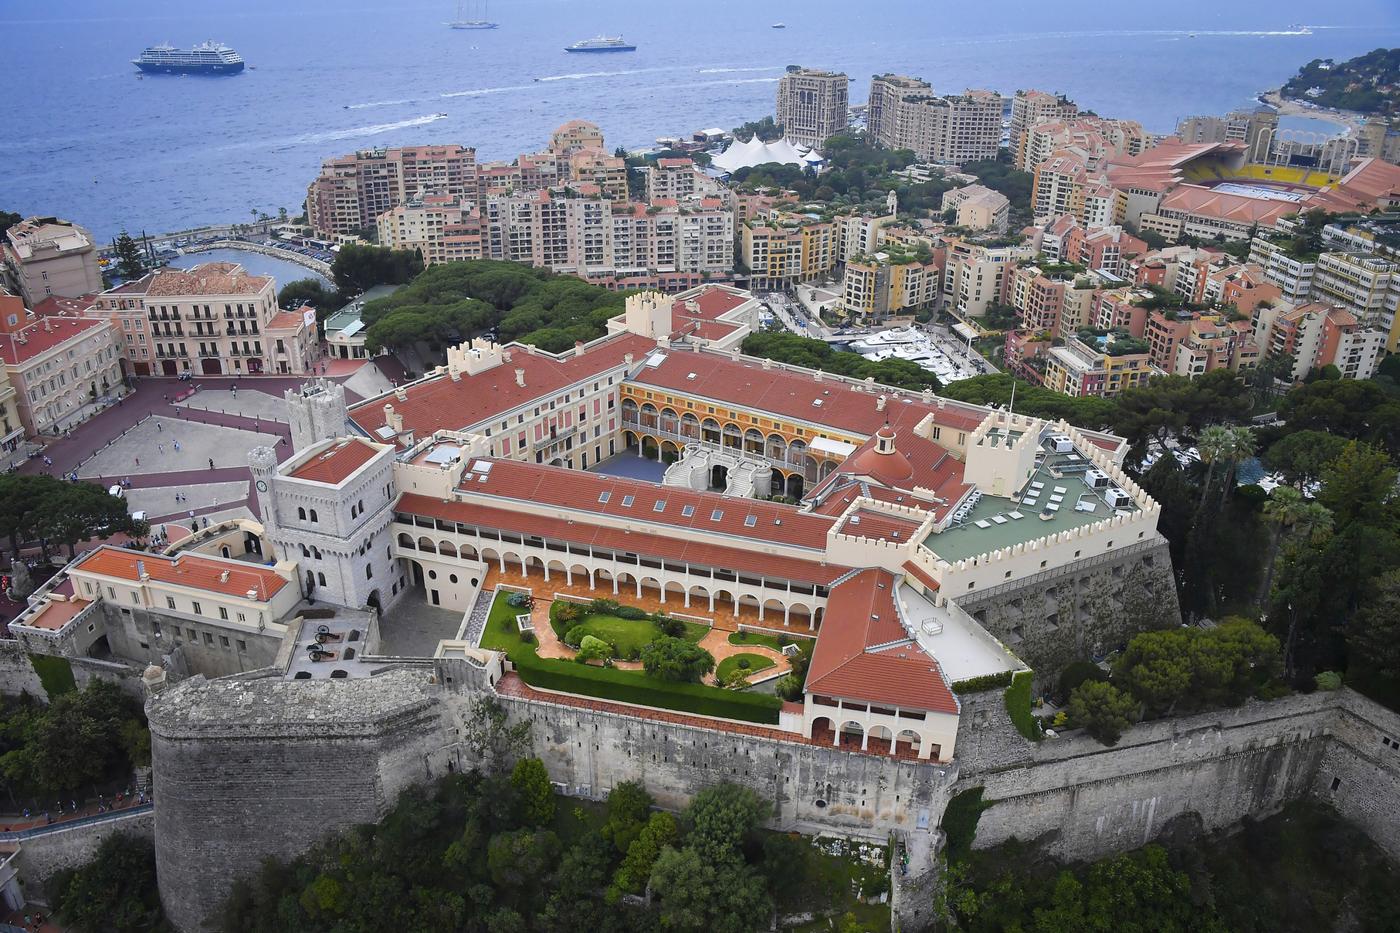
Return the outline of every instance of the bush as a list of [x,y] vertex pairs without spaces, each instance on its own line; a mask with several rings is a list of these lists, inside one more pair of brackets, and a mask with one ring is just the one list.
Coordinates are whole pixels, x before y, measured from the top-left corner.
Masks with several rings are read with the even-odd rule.
[[659,615],[653,620],[662,634],[670,637],[683,638],[686,633],[686,628],[685,623],[681,620],[667,616]]
[[1323,671],[1314,676],[1315,687],[1319,690],[1329,691],[1339,689],[1342,685],[1342,676],[1338,672],[1332,671]]
[[957,694],[970,694],[1008,686],[1012,681],[1012,672],[1007,671],[992,674],[982,675],[956,682],[952,686],[953,692]]
[[519,633],[519,635],[521,641],[526,644],[535,644],[535,637],[533,632],[527,631],[523,631]]
[[1011,684],[1006,690],[1004,695],[1007,710],[1014,725],[1024,737],[1033,741],[1038,741],[1043,737],[1039,722],[1032,713],[1030,704],[1033,675],[1030,670],[1017,671],[1012,677]]
[[746,670],[750,667],[750,663],[748,659],[744,658],[740,658],[737,663],[737,667],[742,670]]
[[1122,733],[1132,723],[1138,705],[1133,697],[1109,683],[1100,681],[1087,681],[1076,688],[1070,697],[1068,709],[1069,720],[1074,726],[1083,728],[1092,736],[1108,747],[1116,744]]
[[584,615],[591,615],[595,614],[604,615],[617,615],[621,605],[615,600],[604,598],[595,598],[587,605],[586,609],[582,611]]
[[945,809],[942,821],[942,827],[945,833],[947,858],[950,865],[965,860],[971,851],[981,813],[992,806],[994,801],[983,801],[984,787],[978,786],[961,792],[950,799]]
[[1058,680],[1058,688],[1057,697],[1066,698],[1081,684],[1089,680],[1102,681],[1108,680],[1109,674],[1093,662],[1080,660],[1072,662],[1063,669]]
[[626,605],[620,605],[611,613],[618,617],[624,619],[636,621],[650,618],[651,614],[637,607]]
[[605,640],[589,634],[584,634],[578,647],[577,660],[585,663],[592,660],[610,660],[615,653],[614,647]]
[[715,661],[711,654],[688,640],[661,635],[641,650],[641,657],[646,673],[664,680],[697,683],[714,669]]
[[574,622],[580,618],[580,607],[575,603],[565,600],[555,600],[551,607],[551,620],[562,622]]
[[584,625],[575,625],[566,632],[562,639],[565,644],[576,649],[580,648],[583,639],[591,636]]
[[803,681],[791,673],[778,680],[776,684],[776,694],[784,700],[797,701],[803,696]]
[[71,664],[67,658],[49,655],[29,654],[31,665],[38,676],[48,698],[52,700],[59,696],[76,691],[76,684],[73,674]]

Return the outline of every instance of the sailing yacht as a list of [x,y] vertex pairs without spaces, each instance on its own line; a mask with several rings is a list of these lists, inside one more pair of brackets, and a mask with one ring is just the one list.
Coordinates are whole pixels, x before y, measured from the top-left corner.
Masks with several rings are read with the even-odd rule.
[[488,20],[487,0],[472,3],[469,13],[473,18],[463,18],[463,0],[458,0],[456,18],[447,24],[454,29],[495,29],[499,25]]

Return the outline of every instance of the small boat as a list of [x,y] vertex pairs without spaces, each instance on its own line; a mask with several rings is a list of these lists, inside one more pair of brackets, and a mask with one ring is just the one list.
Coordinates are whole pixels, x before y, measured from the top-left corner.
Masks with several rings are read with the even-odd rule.
[[771,25],[771,28],[776,29],[782,29],[786,28],[785,23],[779,22]]
[[439,118],[444,118],[449,115],[445,112],[439,112],[434,115]]

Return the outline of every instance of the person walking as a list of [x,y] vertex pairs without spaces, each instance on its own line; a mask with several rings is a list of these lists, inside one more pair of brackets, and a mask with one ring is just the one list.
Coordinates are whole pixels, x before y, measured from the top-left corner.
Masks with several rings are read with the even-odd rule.
[[173,443],[174,450],[177,452],[181,450],[180,444],[177,439]]
[[215,469],[215,465],[212,457],[208,459],[209,467],[211,471]]
[[162,454],[164,453],[164,450],[163,443],[158,443],[158,452]]
[[163,430],[163,423],[158,421],[157,424],[158,432],[162,432]]

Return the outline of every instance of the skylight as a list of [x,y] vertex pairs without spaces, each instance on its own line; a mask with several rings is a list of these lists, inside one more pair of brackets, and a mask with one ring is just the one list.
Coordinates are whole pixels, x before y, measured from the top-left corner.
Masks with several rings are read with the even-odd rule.
[[746,527],[755,527],[757,522],[756,516],[752,515],[748,515],[745,519],[744,523]]
[[634,501],[634,495],[624,495],[621,504],[625,508],[630,508]]
[[718,509],[712,511],[711,518],[711,522],[717,522],[721,520],[723,516],[723,511]]
[[656,501],[653,508],[654,512],[664,512],[668,500],[662,499]]
[[610,496],[610,491],[605,491],[599,494],[598,501],[601,504],[605,504],[609,502]]
[[682,509],[682,517],[692,517],[695,512],[695,507],[692,505],[685,505]]

